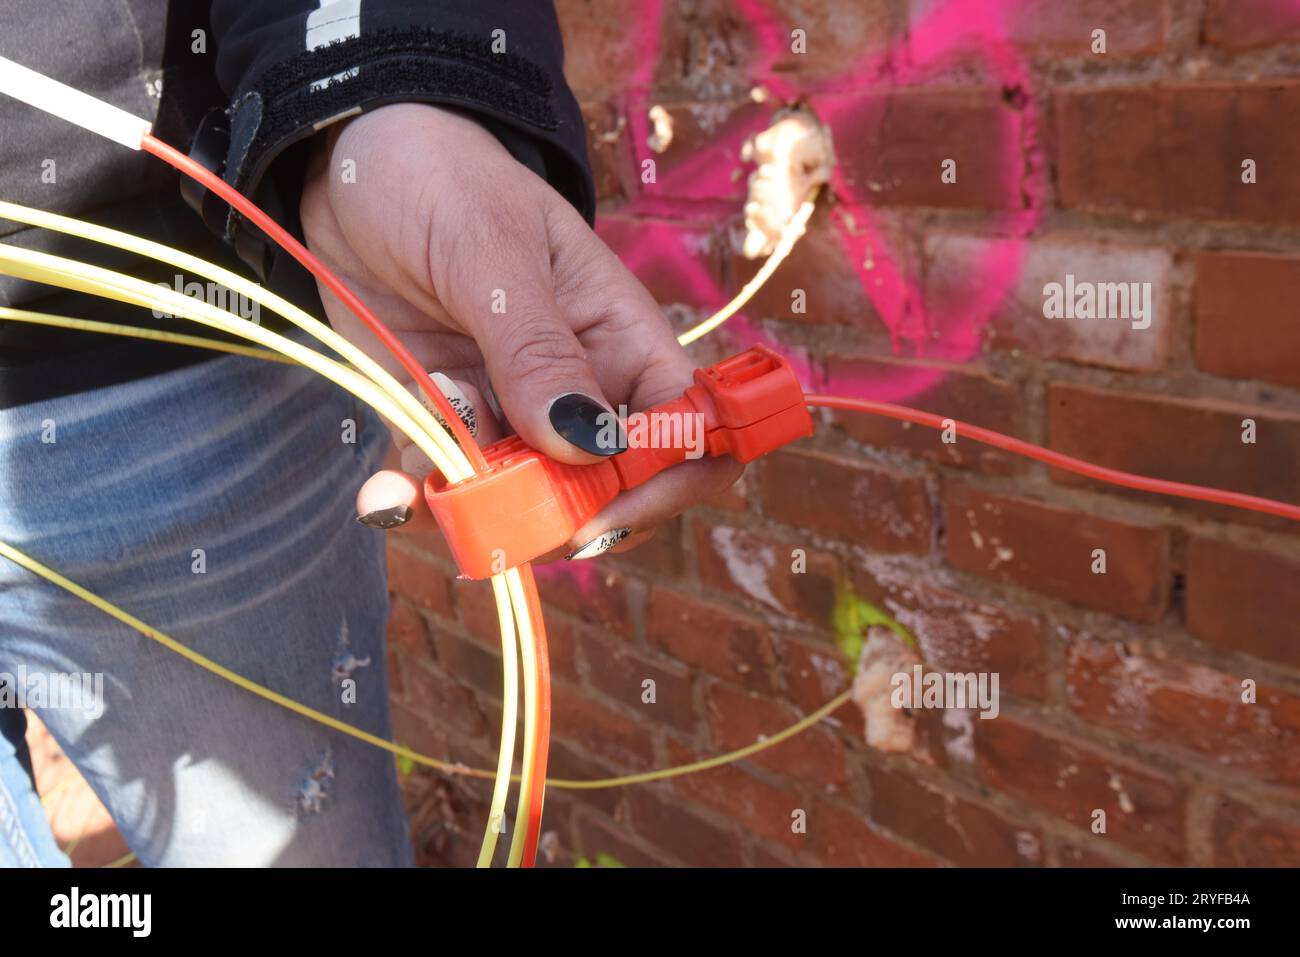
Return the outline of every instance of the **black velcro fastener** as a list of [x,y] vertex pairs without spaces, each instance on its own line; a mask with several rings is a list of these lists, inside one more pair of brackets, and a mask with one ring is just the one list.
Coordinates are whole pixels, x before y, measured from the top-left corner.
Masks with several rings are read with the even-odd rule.
[[[263,164],[259,162],[268,149],[325,120],[376,98],[391,102],[407,97],[417,101],[431,97],[485,108],[542,130],[554,131],[559,123],[550,103],[551,81],[537,65],[514,53],[492,53],[484,39],[423,27],[408,27],[343,39],[296,55],[269,69],[232,106],[232,151],[225,178],[241,189]],[[327,85],[313,89],[312,84],[322,81]]]

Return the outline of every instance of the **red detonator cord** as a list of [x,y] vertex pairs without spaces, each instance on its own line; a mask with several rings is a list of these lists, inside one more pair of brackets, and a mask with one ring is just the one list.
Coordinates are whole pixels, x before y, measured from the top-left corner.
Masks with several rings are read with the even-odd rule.
[[938,430],[954,427],[957,435],[1058,468],[1113,485],[1164,495],[1234,507],[1300,521],[1300,506],[1246,494],[1191,484],[1147,477],[1098,465],[1000,433],[939,415],[889,403],[872,400],[809,393],[804,397],[810,406],[856,411],[926,426]]
[[[1105,483],[1158,494],[1240,508],[1300,521],[1300,506],[1236,492],[1147,477],[1097,465],[1010,436],[936,414],[880,401],[810,393],[804,397],[809,406],[862,412],[937,429],[954,428],[960,436]],[[477,473],[488,469],[484,455],[423,367],[378,317],[322,262],[262,210],[215,174],[150,134],[143,138],[143,148],[220,196],[304,266],[373,332],[409,373],[442,414]],[[534,866],[539,843],[548,757],[551,714],[550,670],[544,624],[535,579],[528,564],[522,564],[520,574],[536,640],[537,701],[535,707],[536,735],[533,755],[534,769],[522,864],[526,867]]]
[[[418,360],[384,323],[313,253],[249,199],[202,165],[150,134],[142,138],[142,148],[206,187],[238,211],[299,262],[357,316],[398,360],[424,393],[438,409],[476,472],[486,471],[487,464],[482,452],[464,424]],[[546,639],[539,595],[529,566],[522,565],[520,571],[528,613],[532,620],[536,649],[537,700],[535,710],[536,730],[532,761],[535,769],[522,863],[524,867],[533,867],[539,841],[548,754],[551,707],[550,676]]]
[[393,333],[333,272],[299,241],[250,200],[204,166],[149,133],[142,139],[142,148],[208,188],[237,210],[300,263],[356,315],[398,360],[425,394],[438,408],[476,472],[486,470],[486,462],[479,448],[446,398],[434,384],[423,366]]

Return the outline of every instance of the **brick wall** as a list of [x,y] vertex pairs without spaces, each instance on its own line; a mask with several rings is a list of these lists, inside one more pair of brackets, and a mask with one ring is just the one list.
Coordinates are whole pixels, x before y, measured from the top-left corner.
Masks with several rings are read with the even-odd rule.
[[[792,258],[741,318],[694,347],[703,363],[755,341],[779,342],[814,385],[942,411],[1114,467],[1300,501],[1300,460],[1300,3],[1287,0],[663,0],[559,0],[572,82],[588,120],[605,237],[683,328],[726,300],[757,268],[738,254],[745,175],[739,144],[795,98],[830,125],[839,161],[833,189]],[[1070,865],[1300,864],[1300,529],[1275,520],[1126,492],[896,424],[826,413],[815,438],[754,465],[732,493],[693,510],[631,555],[541,569],[555,675],[554,776],[603,776],[676,764],[739,747],[789,724],[849,685],[831,624],[836,591],[849,588],[911,629],[930,668],[999,672],[1003,707],[994,721],[965,712],[921,712],[912,752],[884,754],[864,744],[862,714],[851,704],[810,732],[744,763],[663,784],[548,797],[546,827],[554,864],[606,853],[627,864]],[[491,767],[500,708],[498,640],[487,586],[459,581],[440,541],[403,535],[392,542],[394,706],[399,740],[435,754]],[[488,785],[413,773],[406,783],[425,860],[471,863],[486,814]],[[1080,280],[1152,283],[1152,321],[1044,319],[1042,287],[1071,273]],[[647,146],[647,108],[658,103],[673,117],[674,141],[661,155]],[[791,313],[792,289],[806,291],[807,314]],[[641,704],[643,679],[656,680],[657,703]],[[805,30],[807,53],[790,52],[793,28]],[[1106,29],[1107,53],[1090,52],[1096,28]],[[952,158],[958,181],[941,182],[940,163]],[[1092,573],[1094,549],[1106,550],[1106,574]],[[807,833],[791,831],[793,810],[806,811]],[[806,570],[790,572],[792,549],[804,549]],[[1106,834],[1091,831],[1094,810],[1107,812]],[[1256,682],[1256,702],[1242,703],[1242,680]],[[1242,183],[1244,159],[1255,160],[1257,182]],[[1256,422],[1256,443],[1241,442],[1245,418]],[[655,160],[656,182],[642,183],[644,160]]]

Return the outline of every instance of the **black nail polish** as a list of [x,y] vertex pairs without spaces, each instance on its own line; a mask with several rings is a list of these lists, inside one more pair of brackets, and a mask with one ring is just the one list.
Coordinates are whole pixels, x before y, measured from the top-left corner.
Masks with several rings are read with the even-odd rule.
[[384,530],[394,528],[402,525],[409,521],[413,514],[413,510],[408,506],[401,505],[389,508],[376,510],[357,517],[357,522],[372,528]]
[[568,393],[552,401],[548,413],[550,422],[557,433],[572,445],[589,453],[600,456],[612,456],[625,450],[627,446],[626,436],[615,414],[591,398],[581,393]]

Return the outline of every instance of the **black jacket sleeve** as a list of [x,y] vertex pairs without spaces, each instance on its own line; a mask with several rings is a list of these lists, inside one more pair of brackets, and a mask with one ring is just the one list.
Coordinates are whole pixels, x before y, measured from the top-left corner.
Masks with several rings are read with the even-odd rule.
[[[264,0],[212,0],[211,14],[218,80],[230,99],[230,108],[216,120],[220,126],[215,159],[227,181],[265,205],[272,214],[294,226],[302,179],[302,151],[294,148],[334,121],[393,102],[422,102],[452,106],[475,115],[520,160],[544,178],[591,222],[595,203],[580,110],[562,75],[563,49],[551,0]],[[274,257],[264,238],[223,205],[219,208],[226,238],[234,242],[242,257],[266,278]],[[194,149],[200,151],[211,131],[200,130]],[[204,216],[215,227],[211,207]]]

